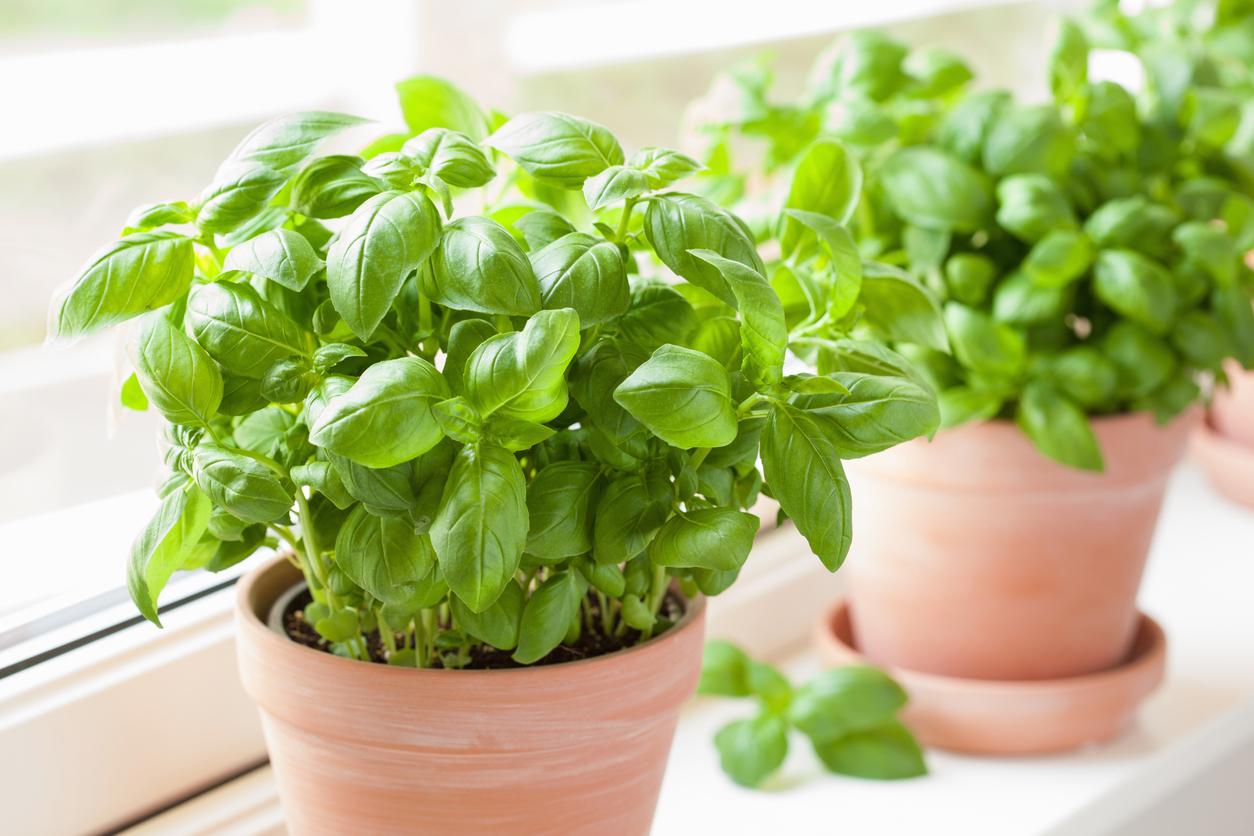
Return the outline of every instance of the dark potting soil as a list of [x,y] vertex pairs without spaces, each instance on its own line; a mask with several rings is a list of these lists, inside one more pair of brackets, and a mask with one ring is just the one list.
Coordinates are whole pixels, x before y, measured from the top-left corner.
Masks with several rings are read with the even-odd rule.
[[[600,629],[599,601],[590,593],[588,602],[591,608],[594,629],[581,631],[579,639],[573,644],[561,644],[545,657],[531,665],[524,666],[512,659],[511,651],[504,651],[479,643],[473,643],[469,648],[470,660],[462,669],[500,669],[546,665],[575,661],[607,654],[633,646],[639,641],[640,632],[630,628],[622,636],[606,635]],[[283,616],[283,625],[288,636],[297,643],[328,653],[332,652],[330,646],[304,618],[303,610],[313,599],[306,589],[290,602]],[[671,592],[663,602],[659,616],[661,622],[668,625],[676,622],[684,613],[684,601]],[[366,635],[371,662],[386,663],[386,649],[377,629]],[[436,659],[431,667],[442,667],[440,660]]]

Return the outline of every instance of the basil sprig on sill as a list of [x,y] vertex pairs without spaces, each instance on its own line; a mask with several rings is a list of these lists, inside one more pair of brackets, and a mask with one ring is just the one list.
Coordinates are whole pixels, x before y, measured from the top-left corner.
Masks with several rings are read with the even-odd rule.
[[[159,511],[134,545],[128,578],[133,600],[156,623],[160,591],[175,570],[230,567],[266,544],[291,551],[313,594],[302,616],[337,654],[407,665],[459,667],[499,654],[529,665],[590,633],[601,648],[640,642],[668,628],[677,611],[663,604],[674,582],[685,595],[718,594],[736,580],[760,522],[746,511],[764,490],[776,496],[827,567],[836,570],[849,548],[849,492],[840,461],[935,429],[935,400],[875,342],[850,342],[850,352],[882,363],[817,375],[785,375],[783,363],[797,324],[797,297],[780,301],[744,222],[713,202],[674,188],[699,165],[672,149],[646,148],[629,157],[606,127],[558,112],[492,117],[446,81],[419,77],[398,85],[409,132],[379,138],[360,155],[316,155],[320,141],[360,120],[325,112],[284,116],[252,132],[197,201],[154,204],[134,213],[121,240],[97,255],[53,305],[52,332],[70,338],[135,318],[134,375],[121,389],[125,405],[163,414],[168,471]],[[796,246],[818,262],[847,255],[820,219],[799,215]],[[805,282],[815,305],[828,296],[852,306],[859,278],[830,266]],[[917,312],[885,307],[886,328],[918,329]]]
[[698,694],[753,699],[759,708],[755,716],[730,722],[718,731],[713,739],[724,772],[737,784],[757,788],[782,766],[787,756],[792,729],[807,736],[818,758],[829,772],[861,778],[884,780],[911,778],[928,772],[920,746],[897,716],[908,700],[906,694],[896,682],[875,667],[851,666],[824,671],[796,688],[775,667],[749,657],[737,647],[724,641],[710,641],[706,645]]
[[[1241,257],[1254,247],[1249,131],[1238,130],[1239,93],[1204,83],[1235,71],[1239,90],[1248,90],[1248,65],[1233,71],[1241,21],[1223,20],[1205,41],[1211,52],[1142,45],[1150,80],[1150,100],[1140,106],[1122,86],[1087,79],[1088,44],[1079,27],[1065,24],[1049,68],[1055,103],[1026,106],[1002,91],[965,92],[972,74],[958,58],[938,50],[911,51],[881,33],[861,32],[841,40],[816,62],[809,89],[799,102],[780,105],[769,100],[769,74],[761,63],[717,82],[710,97],[695,108],[710,133],[709,167],[697,180],[706,194],[740,195],[747,175],[729,159],[733,137],[745,136],[766,142],[759,166],[774,177],[791,178],[782,217],[747,199],[739,207],[764,235],[777,235],[783,260],[772,279],[789,307],[788,284],[806,295],[806,272],[793,265],[804,211],[841,224],[851,266],[861,257],[891,266],[863,272],[864,324],[916,364],[917,374],[939,394],[944,426],[992,418],[1014,419],[1045,455],[1071,466],[1099,471],[1104,465],[1089,417],[1145,410],[1164,423],[1200,398],[1199,377],[1221,377],[1225,357],[1254,366],[1254,276]],[[829,297],[829,316],[793,346],[823,372],[848,367],[844,298]],[[943,305],[943,327],[933,334],[924,297],[905,289],[919,284]],[[1173,82],[1190,77],[1200,85],[1186,90]],[[1135,27],[1107,26],[1102,33],[1133,32]]]

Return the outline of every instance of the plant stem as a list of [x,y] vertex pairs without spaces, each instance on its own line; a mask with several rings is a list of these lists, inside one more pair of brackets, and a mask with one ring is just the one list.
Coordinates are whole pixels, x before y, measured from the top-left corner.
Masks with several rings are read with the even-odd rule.
[[305,544],[306,559],[310,570],[326,595],[328,605],[335,610],[340,609],[336,594],[329,587],[327,570],[322,561],[322,554],[318,541],[312,513],[302,490],[298,488],[295,493],[296,502],[298,507],[301,531]]
[[425,621],[426,611],[424,611],[421,617],[417,617],[413,619],[414,633],[415,666],[419,668],[427,667],[427,648],[425,632]]
[[614,243],[622,243],[625,238],[629,225],[632,212],[637,201],[637,198],[629,198],[625,201],[619,224],[615,232],[613,240]]

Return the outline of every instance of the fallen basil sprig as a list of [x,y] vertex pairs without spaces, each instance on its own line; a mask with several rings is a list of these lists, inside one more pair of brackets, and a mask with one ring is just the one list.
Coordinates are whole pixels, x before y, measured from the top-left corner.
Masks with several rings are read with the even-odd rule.
[[781,767],[787,756],[791,731],[796,730],[807,736],[821,762],[832,773],[879,780],[902,779],[927,774],[922,751],[909,730],[896,717],[908,700],[900,686],[879,669],[863,666],[850,666],[823,671],[796,689],[776,668],[748,657],[743,651],[725,641],[710,641],[706,646],[698,693],[705,695],[754,699],[759,709],[753,717],[732,721],[717,731],[714,740],[722,768],[734,782],[749,787],[758,787]]
[[[316,155],[320,142],[362,120],[329,112],[295,114],[268,122],[247,136],[198,199],[147,205],[133,213],[120,240],[102,250],[54,302],[50,331],[66,339],[134,319],[133,375],[121,388],[125,406],[157,409],[168,422],[161,506],[133,547],[127,584],[139,610],[156,623],[159,593],[175,570],[228,568],[267,544],[289,550],[313,596],[302,615],[335,653],[405,665],[459,667],[495,653],[529,665],[591,633],[602,648],[644,641],[670,627],[678,611],[665,603],[674,584],[686,596],[719,594],[735,580],[753,544],[759,517],[745,512],[764,490],[777,497],[826,566],[835,571],[849,548],[849,490],[839,461],[935,429],[936,403],[892,364],[817,375],[784,374],[794,313],[772,288],[746,224],[713,202],[673,188],[700,166],[678,151],[650,147],[629,157],[606,127],[562,113],[490,114],[446,81],[417,77],[398,86],[408,131],[376,139],[362,154]],[[799,215],[799,248],[830,247],[824,223]],[[849,350],[872,359],[892,353],[864,341]]]
[[[741,195],[747,174],[729,159],[735,136],[763,139],[762,170],[792,177],[784,213],[757,212],[758,229],[777,236],[783,258],[794,257],[805,211],[819,213],[848,228],[850,265],[859,257],[894,266],[862,277],[876,284],[864,318],[874,334],[892,340],[939,396],[944,426],[992,418],[1014,419],[1045,455],[1071,466],[1100,471],[1104,463],[1088,417],[1147,411],[1164,423],[1202,397],[1198,378],[1222,376],[1226,357],[1254,366],[1254,276],[1241,257],[1254,248],[1251,131],[1237,130],[1243,105],[1236,90],[1202,84],[1237,66],[1240,22],[1221,20],[1205,51],[1141,43],[1150,78],[1150,100],[1141,107],[1122,86],[1087,79],[1089,44],[1078,26],[1065,25],[1050,63],[1053,104],[1026,105],[1002,91],[965,92],[972,74],[961,60],[939,49],[914,52],[883,34],[862,31],[840,41],[816,62],[809,89],[798,103],[780,105],[769,101],[770,75],[761,63],[722,79],[695,110],[711,135],[708,170],[698,179],[708,194]],[[822,371],[843,366],[844,297],[829,298],[829,316],[794,346]],[[943,306],[943,332],[932,334],[924,301],[903,291],[907,280],[923,285]],[[785,262],[804,294],[806,273]],[[772,277],[788,305],[787,277]],[[1247,60],[1237,83],[1249,81]],[[753,219],[754,202],[741,207]]]

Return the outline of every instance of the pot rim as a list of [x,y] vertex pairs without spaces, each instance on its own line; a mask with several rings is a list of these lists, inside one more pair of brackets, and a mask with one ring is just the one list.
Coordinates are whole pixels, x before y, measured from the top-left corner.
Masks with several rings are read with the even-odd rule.
[[1159,622],[1138,609],[1139,623],[1129,656],[1115,666],[1103,670],[1071,676],[1022,680],[981,679],[970,677],[950,676],[877,663],[852,643],[846,643],[837,633],[836,622],[840,617],[848,618],[850,602],[847,597],[839,596],[821,611],[813,632],[814,641],[821,649],[830,648],[843,655],[853,654],[857,660],[849,664],[875,665],[891,672],[899,671],[915,683],[928,686],[929,690],[948,690],[977,689],[987,693],[1011,696],[1029,693],[1038,693],[1043,689],[1078,691],[1135,678],[1140,672],[1164,665],[1166,650],[1166,634]]
[[[459,677],[463,679],[488,677],[499,680],[507,676],[517,680],[539,676],[549,676],[577,669],[583,671],[595,665],[606,665],[618,663],[627,655],[659,648],[675,640],[683,632],[700,623],[705,610],[706,596],[699,594],[690,599],[685,598],[685,611],[682,617],[666,632],[643,643],[598,656],[547,665],[531,665],[512,668],[473,669],[418,668],[398,666],[345,658],[300,644],[270,628],[264,619],[258,616],[252,602],[259,581],[272,573],[282,571],[294,573],[298,578],[300,574],[283,553],[277,553],[245,574],[237,584],[235,608],[240,631],[247,632],[250,641],[267,644],[275,648],[275,652],[307,654],[306,658],[321,665],[333,664],[343,669],[346,675],[351,673],[399,677],[428,676]],[[267,612],[284,592],[290,589],[290,584],[261,607]]]

